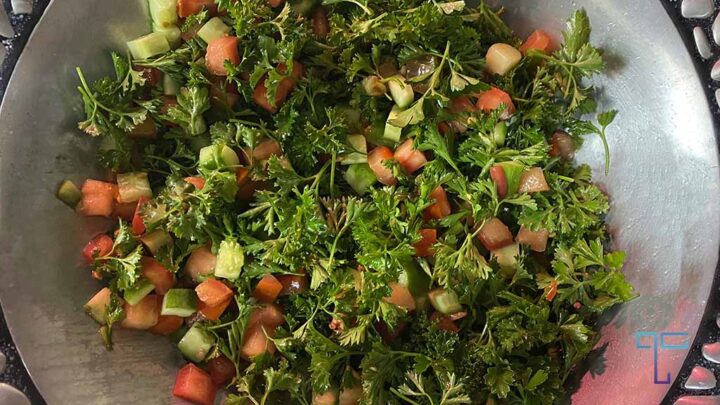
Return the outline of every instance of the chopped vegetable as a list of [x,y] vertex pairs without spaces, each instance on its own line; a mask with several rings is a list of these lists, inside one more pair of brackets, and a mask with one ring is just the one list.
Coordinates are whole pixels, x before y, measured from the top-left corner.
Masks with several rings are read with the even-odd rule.
[[[176,397],[184,399],[198,405],[213,405],[215,401],[216,391],[216,387],[211,378],[207,373],[193,364],[188,364],[178,371],[175,384],[172,393]],[[187,0],[180,0],[182,2]]]
[[185,265],[185,271],[193,281],[201,281],[202,277],[213,274],[217,262],[217,258],[206,245],[193,251],[190,255]]
[[58,189],[57,195],[59,199],[70,207],[75,209],[78,204],[82,199],[82,194],[79,188],[75,184],[68,180],[63,181]]
[[520,179],[518,190],[521,193],[531,193],[548,191],[549,187],[546,181],[542,168],[536,167],[532,167],[523,173]]
[[274,302],[282,290],[283,286],[272,274],[267,274],[262,277],[256,286],[252,294],[254,298],[261,302],[268,303]]
[[113,240],[108,236],[104,234],[98,235],[88,242],[84,248],[82,253],[86,260],[87,264],[93,264],[96,258],[104,257],[108,255],[112,252],[114,244]]
[[545,53],[549,54],[553,49],[553,45],[551,37],[543,30],[535,30],[520,47],[520,51],[524,54],[526,54],[530,51],[536,51]]
[[157,324],[160,313],[160,300],[158,296],[154,295],[148,295],[143,298],[135,305],[131,305],[127,302],[123,307],[125,314],[125,316],[120,324],[123,328],[143,330],[149,329]]
[[424,213],[426,218],[437,219],[439,220],[444,218],[451,214],[452,210],[448,199],[447,194],[442,186],[438,186],[430,193],[429,198],[435,202],[429,207],[425,209]]
[[170,46],[165,35],[162,33],[154,32],[131,41],[127,41],[127,47],[134,58],[139,59],[147,59],[151,57],[165,53],[170,51]]
[[118,190],[117,185],[100,181],[87,179],[82,187],[82,199],[76,209],[80,213],[86,216],[103,216],[108,217],[112,214],[114,205],[118,194]]
[[515,113],[515,107],[509,94],[502,90],[494,87],[489,90],[483,92],[478,95],[478,100],[476,105],[479,110],[486,112],[490,112],[503,108],[501,117],[503,119],[507,119]]
[[421,239],[412,246],[415,250],[415,254],[420,257],[431,257],[434,253],[433,246],[437,241],[437,229],[422,229],[419,231]]
[[[206,64],[208,71],[212,74],[219,76],[228,76],[225,64],[237,65],[241,62],[238,49],[238,38],[229,36],[217,36],[217,34],[210,35],[209,33],[205,32],[206,37],[216,36],[217,37],[208,43],[206,58]],[[199,36],[203,32],[202,29],[198,33]]]
[[84,306],[85,311],[97,322],[104,325],[107,319],[107,309],[110,302],[112,293],[109,288],[105,287],[93,296]]
[[119,198],[119,202],[124,203],[136,202],[144,197],[148,199],[152,198],[152,191],[148,179],[147,173],[139,172],[134,172],[132,173],[118,174],[117,179]]
[[522,60],[522,53],[510,45],[502,43],[496,43],[489,48],[486,55],[486,66],[489,72],[498,75],[505,75],[516,66]]
[[417,170],[424,166],[427,162],[425,155],[420,151],[414,148],[413,147],[413,139],[408,139],[397,148],[394,153],[394,158],[403,168],[407,174],[412,174]]
[[411,311],[415,310],[416,306],[415,300],[408,288],[400,284],[395,282],[391,282],[389,286],[391,290],[391,295],[382,299],[386,302],[392,304],[405,309]]
[[193,289],[187,289],[175,288],[167,291],[163,298],[161,315],[171,315],[183,317],[187,317],[196,312],[198,303],[197,295]]
[[168,316],[160,315],[157,322],[155,326],[151,327],[149,330],[150,332],[161,335],[168,336],[180,329],[183,324],[183,319],[182,317],[167,315]]
[[199,300],[210,306],[215,306],[227,300],[233,296],[233,291],[225,284],[215,279],[209,278],[197,286],[195,290]]
[[499,249],[513,243],[513,236],[509,229],[500,219],[493,217],[488,220],[483,224],[478,233],[478,237],[485,248],[491,251]]
[[[213,17],[203,25],[203,27],[199,30],[198,30],[197,34],[205,43],[210,44],[215,43],[216,40],[224,37],[230,33],[231,28],[224,24],[221,18],[217,17]],[[237,41],[234,45],[237,46]],[[239,57],[238,62],[239,64]]]
[[429,299],[431,303],[436,310],[443,314],[448,315],[459,312],[463,309],[458,297],[453,290],[439,289],[428,292]]
[[371,170],[375,173],[377,180],[386,185],[395,185],[398,180],[394,177],[392,169],[388,167],[386,162],[390,162],[394,160],[394,153],[388,148],[384,146],[378,146],[371,151],[368,156],[368,164]]
[[215,339],[213,335],[201,328],[196,324],[188,330],[178,344],[178,348],[185,357],[194,362],[198,363],[203,361],[215,343]]
[[549,232],[545,229],[541,229],[537,231],[533,231],[523,226],[522,225],[515,239],[518,244],[524,245],[528,245],[534,251],[539,252],[543,252],[546,250],[549,234]]
[[142,271],[142,275],[151,282],[154,287],[155,292],[159,295],[164,295],[173,287],[175,282],[173,273],[171,272],[156,260],[150,257],[143,257],[141,261]]

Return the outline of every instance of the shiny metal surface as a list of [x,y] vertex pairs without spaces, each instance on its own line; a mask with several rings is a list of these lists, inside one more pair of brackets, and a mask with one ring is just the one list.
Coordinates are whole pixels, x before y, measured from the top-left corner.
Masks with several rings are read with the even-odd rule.
[[[713,279],[720,239],[720,217],[717,205],[720,181],[716,140],[708,105],[687,51],[659,2],[611,0],[549,0],[538,2],[523,0],[493,1],[507,7],[507,18],[523,37],[538,25],[557,33],[573,8],[586,7],[594,27],[594,40],[607,50],[608,74],[597,80],[601,93],[601,107],[622,110],[609,132],[613,163],[609,177],[602,174],[602,149],[598,140],[590,137],[577,158],[593,166],[597,180],[612,197],[612,214],[607,218],[616,246],[629,252],[626,272],[643,296],[620,309],[604,327],[603,358],[595,360],[572,401],[577,404],[651,404],[660,402],[668,386],[653,384],[653,352],[635,348],[635,331],[680,331],[695,335]],[[83,243],[106,223],[79,219],[53,197],[57,185],[64,177],[78,181],[93,173],[95,144],[74,128],[79,115],[74,66],[83,66],[90,77],[109,69],[105,52],[125,39],[148,31],[140,0],[122,1],[94,0],[65,0],[51,4],[19,61],[0,111],[0,299],[16,343],[39,389],[50,404],[155,404],[171,402],[169,393],[179,356],[166,340],[140,333],[118,332],[115,352],[106,352],[98,340],[95,323],[82,313],[81,306],[97,287],[84,268],[79,253]],[[676,376],[686,351],[661,351],[659,369],[662,377],[668,372]]]

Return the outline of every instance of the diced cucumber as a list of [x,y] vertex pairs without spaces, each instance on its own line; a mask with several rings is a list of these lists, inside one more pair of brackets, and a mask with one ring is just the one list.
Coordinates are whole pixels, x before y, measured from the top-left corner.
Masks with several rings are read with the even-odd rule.
[[181,32],[180,28],[175,25],[171,25],[164,27],[153,23],[153,32],[163,34],[168,42],[171,48],[177,48],[181,43]]
[[208,21],[204,24],[200,30],[198,30],[197,34],[204,42],[208,44],[212,42],[216,39],[223,37],[229,34],[232,29],[224,23],[221,18],[217,17],[213,17]]
[[180,328],[168,336],[171,342],[178,344],[182,339],[185,335],[189,329],[188,328],[184,323]]
[[201,148],[199,155],[199,165],[204,168],[211,170],[229,168],[227,167],[234,168],[238,166],[240,162],[236,152],[226,145],[224,144],[214,144]]
[[417,263],[414,259],[410,258],[401,259],[404,270],[399,281],[402,285],[406,286],[414,297],[422,297],[426,296],[430,288],[431,282],[431,278]]
[[239,278],[244,262],[244,251],[237,241],[227,240],[222,241],[218,250],[217,259],[214,274],[217,277],[232,280]]
[[353,135],[347,135],[347,142],[349,146],[349,151],[343,158],[341,164],[346,165],[363,163],[367,163],[367,143],[366,139],[364,135],[358,134]]
[[169,96],[175,96],[179,93],[180,86],[170,75],[166,74],[163,77],[163,94]]
[[178,347],[182,354],[191,361],[198,363],[203,361],[215,343],[215,337],[197,325],[193,325],[187,332],[179,342]]
[[170,289],[166,294],[163,299],[161,315],[171,315],[183,317],[189,316],[196,312],[198,303],[197,295],[193,289]]
[[82,199],[82,194],[79,188],[75,184],[68,180],[64,180],[61,184],[57,192],[57,197],[71,208],[75,209],[77,205]]
[[151,292],[155,289],[155,285],[147,279],[143,278],[136,282],[133,286],[125,290],[123,297],[126,302],[131,305],[135,305]]
[[140,238],[141,241],[150,252],[154,257],[162,247],[173,243],[173,240],[169,233],[158,229],[151,232],[147,233]]
[[494,143],[498,146],[503,146],[505,142],[506,137],[508,130],[507,125],[505,121],[499,121],[495,126],[492,133]]
[[149,182],[147,173],[143,172],[130,172],[117,175],[117,180],[120,202],[125,203],[129,203],[138,201],[142,197],[152,198],[152,191]]
[[458,297],[454,291],[440,288],[432,291],[428,294],[431,303],[436,310],[446,315],[453,314],[462,311],[462,306],[459,301]]
[[512,196],[516,194],[518,190],[520,182],[520,178],[525,170],[525,166],[517,162],[510,161],[508,162],[502,162],[497,164],[502,167],[505,174],[506,179],[507,183],[507,197]]
[[377,177],[367,163],[356,164],[350,165],[344,175],[344,177],[348,184],[352,187],[354,191],[360,195],[366,194],[377,180]]
[[105,287],[93,296],[84,306],[84,311],[100,324],[105,324],[107,317],[107,308],[111,298],[111,291],[109,288]]
[[149,7],[150,13],[153,23],[161,27],[165,27],[176,24],[178,20],[177,5],[177,0],[149,0]]
[[171,48],[164,34],[155,32],[127,42],[127,45],[133,58],[138,59],[145,59],[168,52]]
[[396,142],[400,140],[402,129],[401,127],[397,127],[391,124],[390,121],[396,118],[402,111],[401,107],[394,105],[386,120],[385,129],[383,135],[384,138]]
[[411,85],[407,84],[401,76],[397,75],[390,78],[387,83],[391,95],[397,106],[403,109],[407,108],[414,100],[414,91]]
[[500,266],[505,269],[512,269],[517,265],[519,253],[519,244],[512,244],[505,247],[495,250],[491,252],[492,257],[494,257]]

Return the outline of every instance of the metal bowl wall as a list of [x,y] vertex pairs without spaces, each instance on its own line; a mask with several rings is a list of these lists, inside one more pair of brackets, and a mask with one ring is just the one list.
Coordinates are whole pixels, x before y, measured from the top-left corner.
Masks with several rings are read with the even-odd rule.
[[[598,80],[602,109],[618,108],[621,113],[609,132],[613,163],[609,177],[602,173],[603,152],[598,140],[589,138],[577,159],[592,165],[598,182],[612,197],[612,212],[607,220],[617,248],[628,251],[627,274],[643,295],[608,318],[601,344],[603,356],[593,361],[572,401],[578,404],[648,404],[660,402],[668,386],[653,383],[653,352],[635,348],[635,331],[680,331],[695,336],[714,277],[720,234],[720,217],[717,202],[720,181],[716,140],[708,105],[690,57],[660,2],[546,0],[542,2],[509,0],[496,2],[507,7],[506,17],[521,36],[539,25],[559,33],[563,21],[576,7],[586,7],[595,29],[592,39],[607,50],[608,73]],[[97,173],[94,164],[95,143],[75,129],[80,114],[74,69],[82,65],[90,78],[110,71],[106,51],[119,48],[124,40],[148,32],[143,1],[65,0],[52,2],[32,35],[11,79],[0,113],[0,298],[16,344],[38,388],[49,404],[159,404],[172,402],[169,392],[180,357],[164,338],[119,330],[115,351],[107,352],[99,342],[96,324],[82,312],[82,305],[97,288],[85,270],[78,252],[89,237],[109,224],[100,220],[80,220],[53,196],[60,179],[80,180]],[[676,376],[687,350],[663,352],[658,369]]]

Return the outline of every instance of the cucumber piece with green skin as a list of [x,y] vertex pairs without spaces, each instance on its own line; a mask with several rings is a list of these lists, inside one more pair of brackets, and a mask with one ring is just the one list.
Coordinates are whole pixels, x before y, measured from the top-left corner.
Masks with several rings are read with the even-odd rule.
[[397,106],[402,109],[407,108],[414,100],[414,91],[411,85],[407,84],[404,79],[400,75],[389,78],[387,84],[391,95]]
[[163,74],[163,94],[167,96],[176,96],[180,90],[180,86],[169,74]]
[[417,263],[413,258],[407,258],[399,260],[404,268],[404,272],[400,274],[399,283],[406,287],[415,298],[416,308],[424,308],[427,304],[427,294],[430,290],[430,286],[432,281],[430,277]]
[[495,258],[500,267],[504,269],[512,269],[516,266],[518,262],[519,252],[519,244],[512,244],[511,245],[495,250],[491,252],[491,256]]
[[234,280],[238,278],[244,264],[244,251],[237,241],[230,240],[222,241],[218,250],[217,259],[214,274],[216,277],[223,278],[230,280]]
[[384,138],[395,142],[399,142],[402,132],[402,127],[396,127],[389,122],[394,119],[402,112],[402,108],[396,105],[392,109],[387,118],[383,135]]
[[378,179],[367,163],[356,164],[350,165],[344,175],[346,181],[353,189],[357,194],[362,195],[368,192]]
[[210,170],[229,168],[234,168],[238,166],[240,162],[238,156],[234,150],[224,144],[215,144],[201,148],[199,154],[199,165],[203,168]]
[[431,303],[436,310],[446,315],[450,315],[462,311],[462,306],[459,301],[458,297],[454,291],[440,288],[432,291],[428,295]]
[[134,59],[145,59],[168,52],[171,48],[164,34],[156,32],[152,33],[128,42],[127,43],[128,48]]
[[154,257],[162,247],[173,243],[173,240],[170,234],[164,231],[160,230],[155,230],[143,235],[140,239],[141,241]]
[[143,278],[139,280],[131,287],[125,290],[123,297],[126,302],[131,306],[135,305],[151,292],[153,291],[155,287],[153,283],[148,280]]
[[63,202],[71,208],[75,209],[77,205],[82,199],[82,193],[78,187],[75,184],[68,180],[64,180],[61,184],[57,192],[57,197]]
[[188,359],[197,363],[201,362],[205,359],[215,343],[215,337],[197,325],[190,328],[179,342],[178,347],[182,354]]
[[503,168],[505,175],[507,183],[507,196],[511,196],[516,194],[518,190],[520,182],[520,178],[525,170],[525,166],[517,162],[502,162],[497,164]]
[[508,130],[507,125],[504,121],[499,121],[495,126],[492,133],[493,140],[496,146],[500,146],[504,145]]
[[366,139],[363,135],[358,134],[354,135],[347,135],[347,142],[349,145],[349,151],[343,158],[341,162],[342,165],[358,164],[367,162],[367,143]]
[[180,328],[168,336],[171,342],[175,343],[177,345],[182,339],[185,335],[189,329],[184,323]]
[[213,17],[202,26],[200,30],[198,30],[197,34],[205,43],[209,44],[215,40],[219,38],[223,37],[229,34],[232,29],[224,23],[221,18],[217,17]]
[[161,27],[165,27],[176,24],[178,20],[177,5],[177,0],[148,0],[151,18],[153,23]]
[[198,299],[194,290],[190,289],[171,289],[164,295],[161,311],[161,315],[171,315],[183,317],[189,316],[196,312],[198,304]]
[[120,202],[125,203],[137,202],[141,197],[152,198],[152,190],[150,186],[147,173],[143,172],[130,172],[117,175],[117,182]]
[[110,302],[112,293],[109,288],[105,287],[93,296],[84,306],[84,311],[100,324],[106,324],[107,316],[107,308]]
[[160,26],[154,23],[153,24],[153,32],[163,34],[168,42],[171,48],[177,48],[181,43],[181,32],[180,28],[175,25],[170,25],[166,27]]

